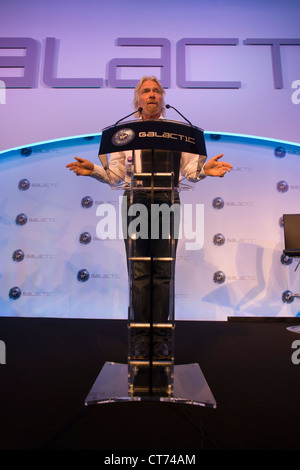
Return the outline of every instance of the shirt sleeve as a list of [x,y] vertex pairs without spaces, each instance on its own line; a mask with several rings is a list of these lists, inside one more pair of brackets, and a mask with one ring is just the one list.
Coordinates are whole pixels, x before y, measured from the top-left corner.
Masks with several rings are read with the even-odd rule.
[[112,185],[116,184],[124,180],[125,176],[125,152],[116,152],[111,154],[110,155],[109,161],[107,169],[103,166],[99,165],[94,165],[94,169],[90,177],[91,177],[105,183]]
[[181,156],[181,171],[182,175],[192,182],[196,182],[205,178],[206,177],[205,170],[205,162],[207,157],[205,155],[201,155],[188,153],[183,152]]

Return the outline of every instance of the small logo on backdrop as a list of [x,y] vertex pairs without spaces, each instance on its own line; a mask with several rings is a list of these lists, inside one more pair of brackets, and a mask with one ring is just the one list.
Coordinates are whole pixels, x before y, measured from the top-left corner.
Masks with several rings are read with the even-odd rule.
[[276,149],[275,147],[274,153],[275,157],[280,158],[282,158],[286,156],[286,150],[282,147],[277,147]]
[[18,262],[19,262],[23,261],[25,256],[24,252],[20,249],[18,249],[14,251],[12,257],[13,261]]
[[221,271],[218,271],[214,273],[213,277],[213,281],[218,284],[220,284],[224,283],[226,278],[225,274]]
[[223,234],[219,233],[215,235],[214,234],[213,241],[214,245],[219,246],[223,245],[225,242],[225,238]]
[[29,189],[30,187],[30,183],[28,179],[24,179],[20,180],[18,184],[18,188],[22,191],[25,191]]
[[90,243],[92,238],[90,234],[91,233],[85,232],[84,232],[80,235],[79,240],[79,241],[82,245],[86,245]]
[[284,193],[288,191],[289,187],[288,183],[284,181],[279,181],[277,184],[277,191],[281,193]]
[[93,203],[93,199],[89,196],[85,196],[87,197],[83,197],[81,201],[81,206],[84,208],[88,208],[92,207]]
[[85,269],[81,269],[77,274],[77,280],[80,282],[86,282],[88,281],[90,276],[88,271]]
[[11,288],[9,292],[9,298],[12,300],[16,300],[20,298],[21,294],[21,289],[19,287],[15,286]]
[[224,206],[224,202],[222,198],[221,197],[218,197],[214,198],[212,202],[212,206],[216,209],[222,209]]
[[293,258],[283,253],[282,255],[281,253],[281,257],[280,259],[282,264],[284,265],[288,265],[292,264],[293,260]]
[[22,226],[26,224],[28,220],[28,218],[26,214],[22,213],[16,216],[15,223],[20,226]]

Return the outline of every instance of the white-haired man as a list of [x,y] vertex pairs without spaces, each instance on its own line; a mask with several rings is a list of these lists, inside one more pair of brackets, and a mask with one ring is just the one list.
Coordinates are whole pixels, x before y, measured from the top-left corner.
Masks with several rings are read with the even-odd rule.
[[[170,305],[171,267],[170,263],[159,261],[153,262],[152,267],[148,261],[133,262],[133,273],[132,306],[134,314],[134,320],[139,323],[149,323],[151,301],[153,316],[151,320],[155,323],[167,323],[169,315]],[[113,184],[124,181],[125,195],[127,199],[127,215],[130,202],[129,191],[131,176],[128,170],[131,166],[132,151],[111,153],[108,170],[85,159],[75,157],[75,161],[66,166],[78,175],[90,176],[104,183]],[[143,120],[164,118],[164,99],[165,91],[157,78],[152,76],[144,76],[135,89],[133,102],[137,117]],[[216,156],[205,162],[206,156],[182,153],[181,158],[180,170],[182,176],[193,182],[197,182],[208,176],[215,176],[222,177],[231,170],[232,165],[221,160],[222,154]],[[159,239],[151,240],[151,235],[146,239],[139,238],[135,242],[135,257],[149,257],[150,249],[154,258],[170,257],[170,245],[167,239]],[[147,357],[149,353],[149,343],[146,329],[141,329],[136,336],[136,344],[135,353],[136,357]],[[154,358],[168,357],[168,346],[164,340],[164,331],[158,332],[154,339]],[[147,209],[149,215],[151,211],[151,204],[150,193],[145,191],[137,191],[134,197],[134,203],[143,204]],[[155,192],[154,204],[171,204],[170,191]],[[180,204],[179,195],[176,191],[175,198],[175,204]],[[125,238],[127,256],[129,252],[127,233]],[[152,298],[150,298],[151,274],[152,276]]]

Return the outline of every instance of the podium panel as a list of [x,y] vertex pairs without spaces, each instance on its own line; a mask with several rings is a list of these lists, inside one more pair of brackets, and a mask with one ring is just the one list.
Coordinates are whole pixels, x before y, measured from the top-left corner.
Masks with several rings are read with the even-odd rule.
[[184,365],[175,365],[174,370],[174,388],[171,396],[151,395],[153,396],[139,394],[135,396],[128,393],[128,366],[124,364],[110,362],[106,362],[85,400],[85,406],[108,403],[146,400],[190,404],[212,408],[216,408],[217,404],[215,399],[198,364],[196,363]]
[[103,130],[99,151],[99,155],[103,155],[121,151],[151,149],[191,153],[193,154],[206,155],[206,148],[203,130],[195,126],[190,126],[180,122],[161,119],[155,120],[138,120],[126,122],[121,124],[108,127]]

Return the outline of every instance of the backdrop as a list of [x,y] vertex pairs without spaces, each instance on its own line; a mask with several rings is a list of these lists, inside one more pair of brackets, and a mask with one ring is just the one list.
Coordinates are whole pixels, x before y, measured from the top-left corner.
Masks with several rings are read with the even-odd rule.
[[[121,192],[88,178],[77,178],[64,167],[76,154],[96,162],[102,129],[132,111],[133,88],[143,74],[154,74],[161,79],[166,89],[166,102],[176,107],[195,125],[204,129],[209,157],[222,152],[225,160],[233,164],[233,171],[223,179],[209,178],[180,192],[186,221],[191,214],[193,222],[179,241],[176,276],[176,315],[178,319],[226,319],[228,315],[279,316],[296,316],[300,309],[298,301],[286,302],[285,291],[298,291],[299,282],[294,260],[282,258],[283,242],[282,214],[299,212],[299,188],[300,37],[298,23],[300,4],[296,1],[198,1],[131,1],[126,4],[118,0],[76,2],[56,0],[50,3],[14,0],[1,2],[0,73],[0,114],[1,118],[0,157],[1,172],[0,239],[1,260],[0,277],[1,315],[112,318],[126,318],[128,300],[124,242],[119,238],[102,240],[96,235],[103,203],[113,209],[117,225]],[[182,119],[171,109],[167,111],[167,119]]]

